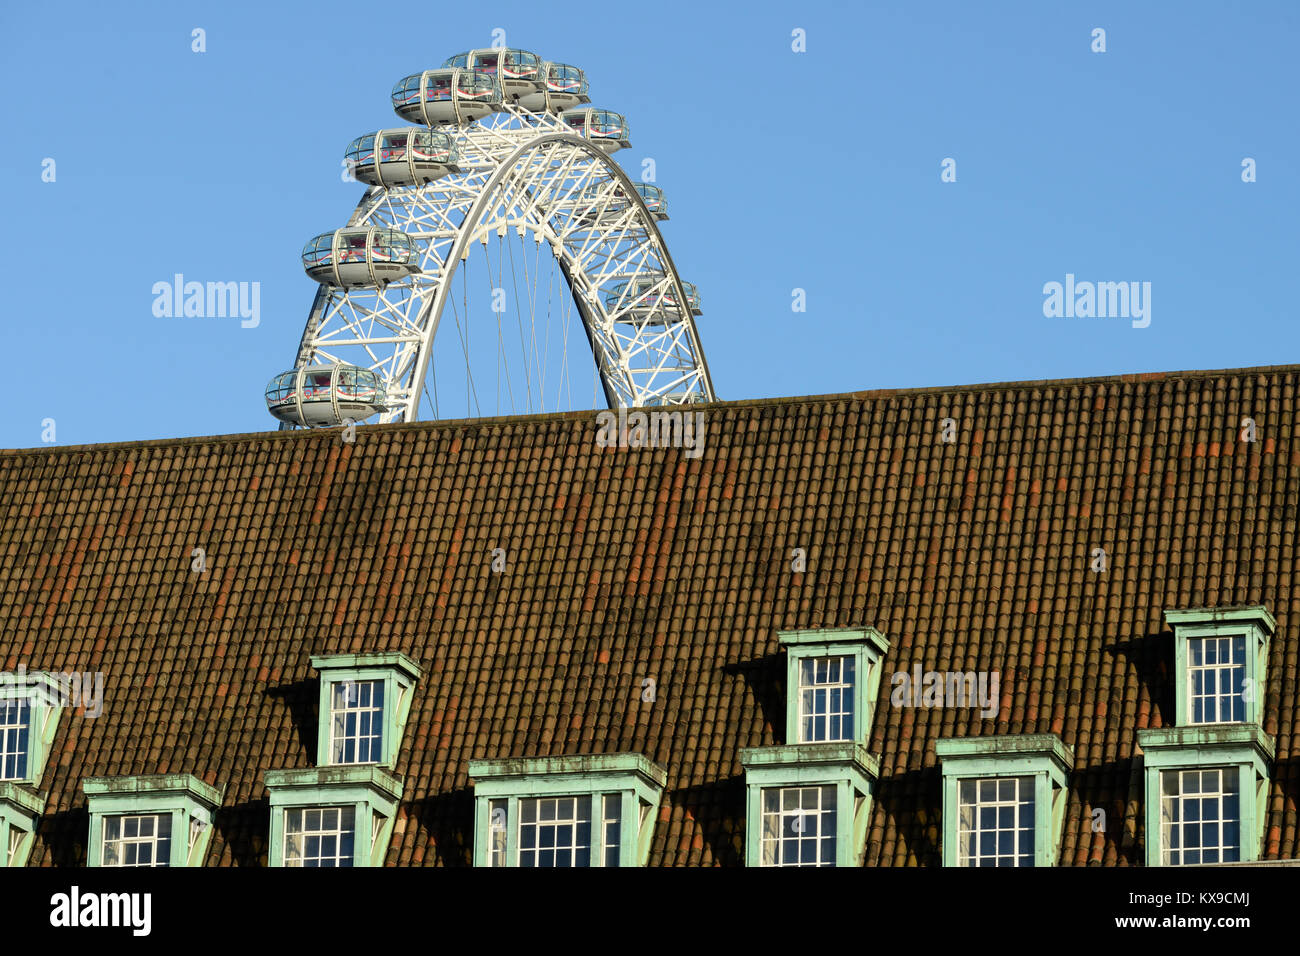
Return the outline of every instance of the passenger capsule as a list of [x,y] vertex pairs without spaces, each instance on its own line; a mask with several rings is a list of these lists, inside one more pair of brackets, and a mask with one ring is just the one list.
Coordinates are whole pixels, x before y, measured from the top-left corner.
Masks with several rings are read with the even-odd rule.
[[429,71],[406,77],[395,85],[392,92],[393,107],[399,116],[409,121],[417,121],[429,126],[452,123],[466,124],[502,109],[502,92],[494,74],[468,69],[447,68]]
[[590,102],[588,95],[589,86],[583,70],[568,64],[545,62],[542,69],[543,81],[540,91],[526,93],[518,98],[518,102],[523,108],[537,112],[544,111],[557,112]]
[[[575,216],[579,222],[589,224],[614,222],[623,216],[632,204],[619,183],[598,183],[585,188],[578,198]],[[668,220],[666,203],[662,189],[650,183],[634,182],[633,186],[656,221]]]
[[[653,277],[643,277],[621,282],[604,295],[605,311],[612,315],[616,314],[616,321],[652,326],[665,325],[680,321],[681,314],[675,287],[663,278]],[[693,284],[683,281],[687,306],[693,315],[701,315],[699,294]]]
[[342,228],[315,237],[305,245],[302,254],[304,268],[309,276],[320,283],[348,288],[386,285],[421,271],[419,264],[419,254],[410,237],[400,231],[375,227]]
[[703,396],[696,392],[675,392],[661,396],[657,404],[665,406],[676,406],[688,404],[696,404],[703,401]]
[[361,421],[386,409],[386,396],[383,382],[374,371],[345,364],[333,364],[292,369],[274,377],[266,388],[265,396],[269,412],[282,421],[306,427],[332,426]]
[[345,158],[356,179],[366,184],[386,187],[429,183],[458,170],[459,149],[453,137],[445,132],[423,128],[408,127],[397,129],[387,129],[359,137],[349,145]]
[[528,94],[538,93],[542,88],[544,76],[542,70],[545,63],[535,54],[521,49],[479,49],[449,57],[442,67],[474,70],[493,75],[499,82],[504,95],[516,99]]
[[575,134],[593,141],[608,153],[630,146],[628,125],[624,116],[611,111],[586,107],[563,110],[559,117],[570,127]]

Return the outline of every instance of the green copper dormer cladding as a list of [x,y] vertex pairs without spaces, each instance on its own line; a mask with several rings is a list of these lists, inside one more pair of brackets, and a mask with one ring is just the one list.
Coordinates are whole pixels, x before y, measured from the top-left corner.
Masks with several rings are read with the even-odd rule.
[[214,787],[189,774],[162,774],[158,775],[88,778],[81,784],[88,801],[90,819],[87,866],[94,867],[199,867],[203,865],[213,832],[212,814],[221,804],[226,786]]
[[380,766],[374,764],[295,770],[267,771],[264,779],[270,794],[270,824],[269,867],[376,867],[384,864],[403,787],[401,780]]
[[322,766],[372,763],[391,769],[395,766],[398,752],[411,706],[412,690],[422,674],[415,662],[401,653],[313,656],[310,663],[320,674],[317,765]]
[[468,767],[475,794],[475,866],[563,867],[568,866],[644,866],[647,862],[666,779],[666,770],[639,753],[471,760]]
[[33,841],[33,836],[45,806],[45,796],[27,787],[9,782],[0,782],[0,867],[21,867],[26,865]]
[[856,742],[835,742],[742,749],[739,756],[746,773],[746,866],[861,866],[864,859],[866,834],[875,782],[879,774],[879,761]]
[[37,788],[42,779],[65,699],[58,675],[44,672],[27,672],[21,669],[17,672],[0,673],[0,780],[27,784]]
[[1255,723],[1179,727],[1139,730],[1136,737],[1142,750],[1145,781],[1145,854],[1147,866],[1209,864],[1258,861],[1263,838],[1266,799],[1276,742]]
[[876,628],[810,629],[778,632],[779,641],[787,656],[787,713],[786,742],[792,744],[850,741],[867,744],[881,679],[881,661],[890,646],[888,641]]
[[1073,764],[1073,751],[1054,734],[1025,734],[937,739],[935,749],[942,766],[943,790],[943,827],[942,850],[944,866],[1054,866],[1059,854],[1067,796],[1067,779]]
[[1233,607],[1165,610],[1165,619],[1173,630],[1175,639],[1175,723],[1179,726],[1225,723],[1262,723],[1270,642],[1276,631],[1276,620],[1263,605]]

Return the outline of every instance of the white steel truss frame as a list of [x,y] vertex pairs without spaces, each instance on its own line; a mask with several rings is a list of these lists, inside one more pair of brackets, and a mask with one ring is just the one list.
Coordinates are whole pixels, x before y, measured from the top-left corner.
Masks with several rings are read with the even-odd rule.
[[[376,371],[385,383],[389,403],[378,421],[416,421],[432,350],[457,267],[468,259],[474,241],[486,246],[492,234],[503,239],[509,229],[547,244],[567,282],[588,339],[609,407],[675,405],[715,400],[711,378],[682,282],[654,219],[626,173],[594,142],[576,135],[557,116],[506,105],[497,113],[464,127],[446,127],[460,146],[459,172],[423,185],[368,187],[347,226],[371,225],[399,229],[411,237],[420,254],[421,272],[382,287],[355,289],[321,286],[315,296],[294,366],[344,362]],[[616,287],[630,292],[613,298]]]

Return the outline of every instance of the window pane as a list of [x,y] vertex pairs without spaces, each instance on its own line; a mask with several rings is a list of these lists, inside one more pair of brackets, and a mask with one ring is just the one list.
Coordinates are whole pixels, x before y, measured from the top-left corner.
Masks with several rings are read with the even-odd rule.
[[102,865],[106,867],[166,867],[170,865],[172,817],[170,813],[144,815],[134,814],[104,817],[102,832]]
[[1035,849],[1035,803],[1034,776],[959,780],[957,834],[958,866],[1032,866]]
[[30,707],[28,700],[0,700],[0,780],[24,780],[27,773],[27,756],[29,743]]
[[762,794],[760,861],[763,866],[836,866],[836,789],[833,785],[808,787],[768,788]]
[[383,680],[357,682],[341,681],[334,683],[331,697],[332,711],[330,723],[331,745],[331,762],[337,764],[376,763],[382,760],[383,695]]
[[592,800],[589,795],[554,798],[526,798],[520,800],[519,849],[519,867],[552,867],[589,866],[591,861]]
[[1244,683],[1246,679],[1246,641],[1243,634],[1229,637],[1192,638],[1188,640],[1188,672],[1186,676],[1190,719],[1194,723],[1241,722],[1245,720],[1247,711],[1244,695]]
[[285,810],[285,828],[284,865],[319,868],[353,866],[355,839],[355,807],[334,807],[328,808],[294,809]]
[[1161,773],[1161,860],[1167,865],[1180,865],[1224,862],[1240,858],[1240,796],[1238,790],[1238,774],[1236,768],[1216,768],[1207,770],[1168,770]]
[[801,742],[853,740],[854,667],[852,658],[847,656],[805,659],[800,662],[798,696],[800,708],[799,730]]

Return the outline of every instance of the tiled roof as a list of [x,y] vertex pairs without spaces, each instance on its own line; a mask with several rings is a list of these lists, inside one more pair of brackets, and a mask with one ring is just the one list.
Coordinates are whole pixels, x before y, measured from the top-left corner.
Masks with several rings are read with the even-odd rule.
[[[1300,857],[1293,734],[1297,726],[1296,525],[1300,491],[1300,366],[1255,369],[852,394],[708,406],[706,451],[598,449],[592,413],[361,428],[349,446],[336,430],[0,452],[0,667],[105,672],[105,711],[96,720],[65,711],[41,786],[50,796],[31,865],[82,864],[86,853],[85,777],[186,772],[227,788],[207,864],[265,865],[268,824],[264,770],[312,766],[315,754],[313,654],[402,651],[423,667],[396,770],[406,783],[388,863],[463,866],[471,860],[473,812],[466,765],[471,758],[637,751],[667,767],[668,781],[650,864],[740,864],[744,841],[741,748],[785,742],[780,629],[875,625],[891,642],[884,669],[1001,671],[1001,713],[991,720],[970,709],[892,708],[883,684],[870,742],[882,773],[867,839],[868,865],[938,865],[941,803],[934,739],[948,735],[1056,732],[1075,752],[1060,864],[1140,864],[1142,781],[1133,760],[1138,729],[1173,723],[1172,644],[1164,608],[1264,603],[1277,618],[1263,725],[1278,744],[1265,821],[1264,859]],[[1258,423],[1258,442],[1239,440],[1244,416]],[[791,549],[807,549],[807,572],[791,571]],[[1106,549],[1110,569],[1091,572],[1092,549]],[[940,441],[941,419],[957,421],[956,443]],[[491,550],[506,548],[506,572],[491,573]],[[1092,832],[1093,807],[1107,810],[1107,831]],[[207,572],[191,571],[193,548],[206,550]],[[657,681],[657,700],[641,702],[642,679]]]

